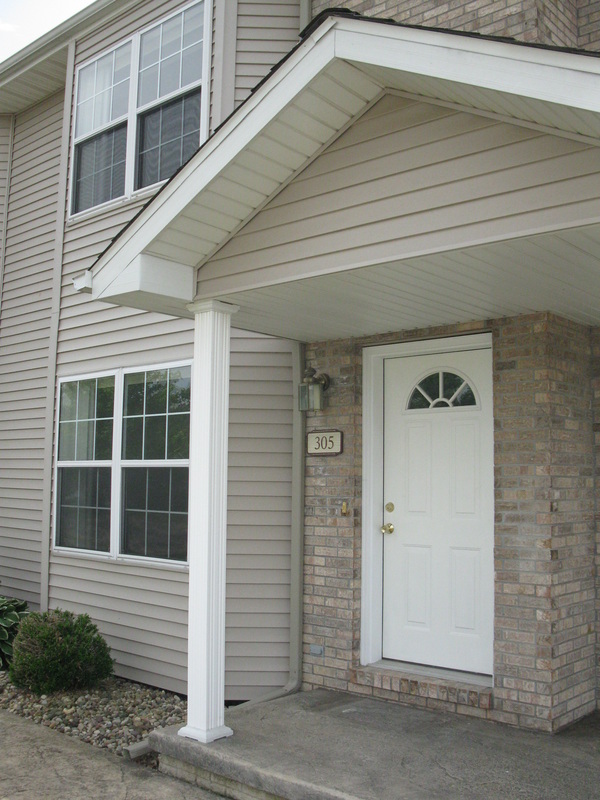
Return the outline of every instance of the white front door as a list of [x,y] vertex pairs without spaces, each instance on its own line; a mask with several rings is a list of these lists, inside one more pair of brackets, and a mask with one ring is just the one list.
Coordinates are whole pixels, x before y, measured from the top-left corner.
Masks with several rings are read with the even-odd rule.
[[384,658],[486,674],[492,674],[493,634],[493,429],[491,348],[464,351],[393,357],[384,359],[384,523],[393,525],[393,533],[383,533],[383,630],[382,653]]

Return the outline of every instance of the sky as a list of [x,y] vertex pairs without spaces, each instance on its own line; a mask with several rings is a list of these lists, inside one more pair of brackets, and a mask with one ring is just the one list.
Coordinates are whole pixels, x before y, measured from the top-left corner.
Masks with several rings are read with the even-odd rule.
[[91,4],[92,0],[0,0],[0,62],[75,14],[83,8]]

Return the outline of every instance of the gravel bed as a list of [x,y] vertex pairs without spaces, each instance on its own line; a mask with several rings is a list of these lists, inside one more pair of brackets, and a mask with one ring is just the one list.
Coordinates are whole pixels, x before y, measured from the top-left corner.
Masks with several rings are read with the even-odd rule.
[[[114,677],[102,682],[97,688],[90,690],[73,690],[38,696],[27,690],[17,688],[10,681],[7,673],[0,670],[0,708],[99,747],[103,747],[119,755],[123,755],[123,748],[144,739],[154,728],[186,723],[187,702],[176,694]],[[145,763],[149,766],[155,766],[155,758],[145,756]]]

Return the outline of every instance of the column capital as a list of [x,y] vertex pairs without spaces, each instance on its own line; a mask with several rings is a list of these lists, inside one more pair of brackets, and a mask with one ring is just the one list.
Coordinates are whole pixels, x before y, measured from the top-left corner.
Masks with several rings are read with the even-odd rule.
[[216,311],[233,315],[239,310],[239,306],[214,299],[210,299],[191,303],[186,308],[193,313],[198,314],[210,311]]

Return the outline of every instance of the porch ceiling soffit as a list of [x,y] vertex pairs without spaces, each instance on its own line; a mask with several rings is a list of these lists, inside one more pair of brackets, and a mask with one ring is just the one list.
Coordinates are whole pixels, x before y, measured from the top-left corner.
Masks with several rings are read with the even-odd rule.
[[[188,317],[187,305],[194,298],[189,278],[178,282],[185,290],[171,288],[171,269],[193,275],[280,191],[385,93],[391,90],[528,125],[600,144],[600,59],[569,52],[532,48],[517,44],[441,32],[378,24],[374,21],[331,16],[315,29],[199,150],[101,256],[93,269],[93,298]],[[310,334],[278,325],[268,329],[261,318],[269,297],[281,297],[281,316],[289,322],[285,297],[307,277],[298,273],[257,287],[237,285],[225,276],[223,288],[211,287],[210,296],[237,303],[248,301],[256,311],[238,312],[236,326],[300,338],[315,338],[314,325]],[[334,290],[335,276],[320,275],[310,279],[319,281],[325,295]],[[366,333],[371,324],[350,330],[343,324],[333,336]],[[146,286],[142,273],[149,258],[153,265],[153,287]],[[453,253],[427,254],[436,263],[454,259]],[[381,271],[399,269],[401,262],[378,266]],[[356,285],[367,276],[356,269]],[[549,238],[540,240],[543,250],[552,245]],[[505,245],[513,249],[520,246],[514,242]],[[481,252],[472,247],[471,257]],[[343,272],[347,283],[351,272]]]
[[240,307],[235,319],[236,327],[305,342],[356,337],[490,319],[548,310],[587,325],[600,326],[600,224],[543,234],[365,267],[226,295],[225,300]]

